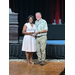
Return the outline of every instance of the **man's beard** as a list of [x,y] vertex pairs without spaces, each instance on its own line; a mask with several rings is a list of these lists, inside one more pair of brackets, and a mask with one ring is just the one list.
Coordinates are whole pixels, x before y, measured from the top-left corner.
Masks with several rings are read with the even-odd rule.
[[38,21],[41,19],[37,18]]

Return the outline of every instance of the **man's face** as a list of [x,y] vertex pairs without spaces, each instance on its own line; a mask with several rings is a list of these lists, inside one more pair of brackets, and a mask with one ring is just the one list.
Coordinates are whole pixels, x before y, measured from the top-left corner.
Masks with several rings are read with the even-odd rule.
[[41,16],[38,12],[36,15],[36,19],[39,21],[41,18]]

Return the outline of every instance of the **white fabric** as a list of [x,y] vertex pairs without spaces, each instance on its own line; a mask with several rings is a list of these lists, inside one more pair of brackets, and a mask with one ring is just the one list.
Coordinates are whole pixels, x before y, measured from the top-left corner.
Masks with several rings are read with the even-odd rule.
[[[28,35],[24,35],[22,46],[22,51],[31,52],[35,52],[36,50],[36,44],[35,37]],[[34,32],[36,29],[35,25],[33,23],[33,27],[29,24],[31,23],[25,23],[25,24],[27,27],[26,32]]]
[[10,7],[9,10],[9,14],[13,12],[12,11]]

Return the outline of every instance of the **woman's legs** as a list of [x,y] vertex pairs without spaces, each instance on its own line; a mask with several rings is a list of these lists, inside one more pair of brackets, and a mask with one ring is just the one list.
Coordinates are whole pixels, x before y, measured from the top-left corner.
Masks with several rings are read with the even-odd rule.
[[29,66],[29,52],[24,52],[26,53],[27,63]]
[[30,52],[30,63],[33,64],[35,63],[32,61],[33,56],[33,52]]

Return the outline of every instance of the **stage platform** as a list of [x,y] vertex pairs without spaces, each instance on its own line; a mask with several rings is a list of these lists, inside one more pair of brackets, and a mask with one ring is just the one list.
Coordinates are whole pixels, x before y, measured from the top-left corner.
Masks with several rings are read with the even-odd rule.
[[[65,59],[65,40],[47,40],[46,53],[46,59]],[[22,40],[20,40],[19,43],[17,43],[9,44],[9,58],[12,59],[26,59],[25,52],[23,51],[21,51],[22,45]],[[33,56],[33,59],[37,59],[36,51]]]
[[[27,64],[25,60],[18,60],[20,59],[16,60],[17,59],[13,60],[11,60],[13,61],[9,60],[9,75],[60,75],[60,74],[62,71],[64,73],[62,74],[61,75],[65,75],[64,72],[65,74],[64,70],[65,66],[65,62],[64,61],[60,61],[56,60],[57,61],[51,60],[53,61],[49,60],[50,61],[46,60],[46,64],[43,66],[39,65],[41,64],[35,65],[32,64],[28,65]],[[35,62],[36,62],[36,60],[32,60]]]

